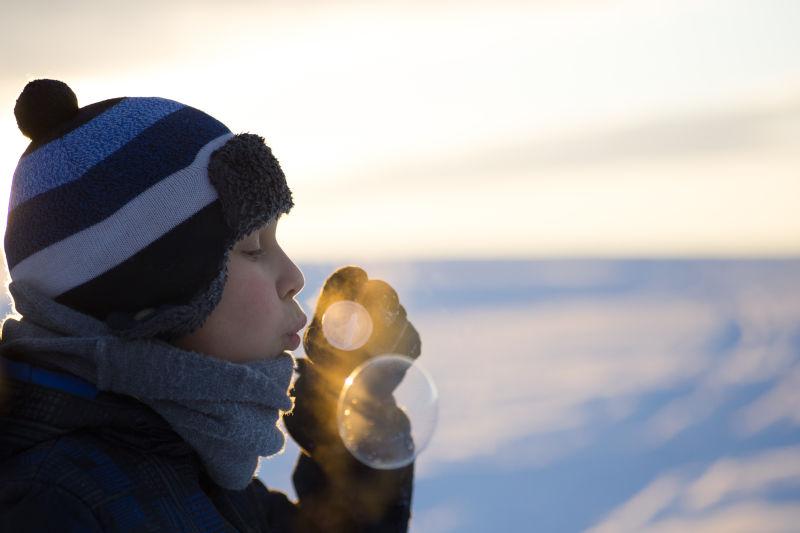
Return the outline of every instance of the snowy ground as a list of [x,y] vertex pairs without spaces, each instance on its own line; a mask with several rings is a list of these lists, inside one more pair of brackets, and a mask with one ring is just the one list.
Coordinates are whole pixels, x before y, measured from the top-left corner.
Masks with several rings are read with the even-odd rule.
[[[412,530],[421,532],[468,531],[697,531],[789,531],[800,519],[800,260],[788,261],[574,261],[452,262],[363,265],[373,277],[382,278],[394,285],[423,339],[422,361],[435,377],[441,394],[440,421],[434,440],[418,460]],[[268,486],[293,493],[289,476],[298,450],[290,443],[284,454],[262,461],[260,476]],[[301,265],[308,283],[300,297],[309,315],[324,277],[339,265]]]
[[[421,361],[435,377],[441,397],[439,424],[434,440],[418,460],[411,531],[420,532],[550,531],[796,531],[800,512],[800,261],[570,261],[400,263],[363,265],[371,275],[392,283],[424,341]],[[290,440],[284,453],[262,461],[259,475],[269,487],[295,495],[289,478],[298,451]],[[307,281],[300,298],[309,316],[325,276],[340,265],[301,265]]]

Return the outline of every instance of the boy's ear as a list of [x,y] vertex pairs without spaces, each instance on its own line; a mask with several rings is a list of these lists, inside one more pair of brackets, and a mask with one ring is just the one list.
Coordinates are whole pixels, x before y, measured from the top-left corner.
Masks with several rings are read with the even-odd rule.
[[292,195],[281,167],[262,137],[247,133],[241,133],[234,136],[221,147],[212,153],[208,167],[210,181],[216,189],[222,206],[225,221],[237,240],[270,221],[280,213],[288,213],[293,206]]

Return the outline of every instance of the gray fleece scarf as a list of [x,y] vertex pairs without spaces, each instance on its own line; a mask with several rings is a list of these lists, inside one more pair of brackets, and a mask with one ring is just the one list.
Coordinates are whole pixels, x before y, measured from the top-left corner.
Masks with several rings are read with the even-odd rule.
[[158,412],[198,454],[212,479],[226,489],[242,490],[252,481],[259,457],[272,455],[283,449],[286,436],[275,426],[281,414],[294,408],[292,399],[288,394],[295,360],[288,351],[278,357],[239,364],[184,350],[157,339],[124,339],[114,336],[104,323],[56,302],[28,284],[12,281],[9,286],[17,311],[24,317],[20,320],[8,316],[2,326],[1,356],[7,351],[21,351],[33,361],[40,360],[93,383],[100,390],[133,396]]

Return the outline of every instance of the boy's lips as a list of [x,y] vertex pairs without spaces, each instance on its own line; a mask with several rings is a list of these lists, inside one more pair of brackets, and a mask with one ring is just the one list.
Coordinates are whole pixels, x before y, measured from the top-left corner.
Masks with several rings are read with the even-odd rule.
[[290,336],[297,333],[304,327],[307,322],[307,318],[305,314],[301,313],[301,317],[299,321],[294,324],[296,325],[291,328],[286,334]]
[[299,332],[305,325],[307,321],[307,318],[305,314],[301,314],[301,320],[296,323],[295,325],[285,336],[287,347],[290,350],[294,350],[298,348],[301,342],[301,339],[297,332]]
[[286,348],[291,351],[296,350],[299,346],[301,342],[300,336],[296,333],[294,333],[286,336]]

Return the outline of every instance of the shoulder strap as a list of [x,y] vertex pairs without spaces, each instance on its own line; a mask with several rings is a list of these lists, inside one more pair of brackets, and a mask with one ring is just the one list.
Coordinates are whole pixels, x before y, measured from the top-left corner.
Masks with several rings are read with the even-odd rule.
[[49,370],[0,356],[0,366],[4,375],[18,381],[27,382],[50,388],[57,389],[70,394],[94,400],[98,394],[98,389],[91,383],[74,375]]

